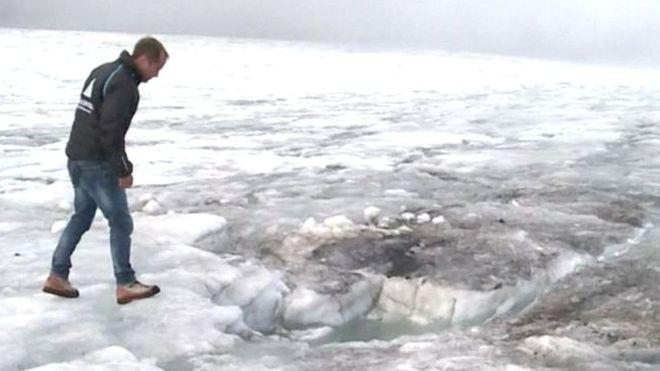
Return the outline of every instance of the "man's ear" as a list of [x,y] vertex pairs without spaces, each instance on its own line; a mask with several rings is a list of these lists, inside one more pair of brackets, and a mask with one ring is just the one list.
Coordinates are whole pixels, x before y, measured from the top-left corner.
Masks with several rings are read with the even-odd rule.
[[144,63],[144,59],[145,55],[143,54],[139,56],[134,59],[134,63],[139,64],[140,64]]

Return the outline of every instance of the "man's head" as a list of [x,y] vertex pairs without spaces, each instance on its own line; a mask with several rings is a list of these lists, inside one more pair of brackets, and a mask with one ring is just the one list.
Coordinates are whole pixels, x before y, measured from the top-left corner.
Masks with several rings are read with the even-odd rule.
[[148,36],[139,40],[135,46],[132,55],[132,60],[140,75],[141,81],[146,82],[152,78],[158,76],[159,72],[163,67],[169,57],[169,55],[162,44],[155,38]]

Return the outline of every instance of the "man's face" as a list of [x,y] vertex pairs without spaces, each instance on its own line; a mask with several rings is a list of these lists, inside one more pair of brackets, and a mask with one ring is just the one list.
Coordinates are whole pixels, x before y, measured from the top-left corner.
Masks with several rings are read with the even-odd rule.
[[145,55],[141,55],[136,61],[136,63],[140,71],[140,74],[143,82],[149,81],[150,79],[159,75],[159,71],[163,68],[167,61],[167,58],[163,52],[159,61],[150,61]]

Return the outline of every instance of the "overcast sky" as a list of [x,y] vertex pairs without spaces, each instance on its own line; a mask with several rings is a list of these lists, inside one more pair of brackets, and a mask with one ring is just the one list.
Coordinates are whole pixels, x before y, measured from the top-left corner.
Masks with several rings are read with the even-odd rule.
[[660,46],[657,41],[660,34],[660,0],[305,0],[29,0],[0,0],[0,27],[7,27],[117,31],[154,34],[175,33],[261,38],[329,41],[344,44],[435,48],[444,50],[508,54],[562,59],[660,66]]

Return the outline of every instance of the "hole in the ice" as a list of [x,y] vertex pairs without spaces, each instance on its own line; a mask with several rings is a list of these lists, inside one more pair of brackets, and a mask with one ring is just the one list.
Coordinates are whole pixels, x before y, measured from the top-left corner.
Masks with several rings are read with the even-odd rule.
[[361,341],[380,340],[389,341],[405,335],[420,335],[430,333],[436,333],[448,329],[449,325],[446,323],[438,323],[427,325],[423,325],[404,319],[387,321],[383,321],[364,318],[359,318],[338,327],[328,334],[315,340],[310,341],[311,344],[322,344]]

